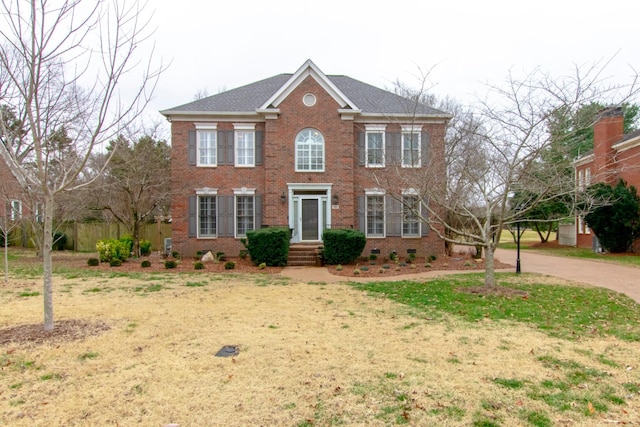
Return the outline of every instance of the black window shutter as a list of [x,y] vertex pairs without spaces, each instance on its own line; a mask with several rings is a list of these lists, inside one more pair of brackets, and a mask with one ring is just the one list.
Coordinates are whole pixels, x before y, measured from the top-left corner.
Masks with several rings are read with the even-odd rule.
[[254,214],[255,216],[254,229],[258,229],[261,228],[263,220],[262,196],[255,196],[254,201]]
[[216,196],[216,204],[217,214],[216,223],[217,237],[221,237],[225,236],[225,218],[226,196]]
[[188,133],[188,165],[196,165],[197,155],[197,148],[196,131],[191,129]]
[[427,132],[422,132],[421,137],[421,166],[425,167],[428,166],[428,158],[429,150],[430,134]]
[[197,213],[198,209],[197,202],[197,195],[193,195],[188,197],[188,237],[197,237]]
[[234,153],[234,131],[227,131],[226,134],[226,164],[229,165],[233,165],[235,164]]
[[357,196],[357,208],[358,226],[358,230],[366,234],[366,196]]
[[386,198],[386,204],[385,202],[386,210],[386,235],[390,237],[398,237],[402,235],[402,203],[398,200],[389,195]]
[[256,131],[255,134],[255,165],[262,165],[263,163],[263,140],[264,132],[262,131]]
[[225,135],[225,131],[219,130],[217,133],[216,137],[217,141],[217,165],[224,165],[226,164],[225,159],[225,146],[226,140]]
[[428,201],[423,199],[420,204],[421,214],[422,218],[426,221],[422,221],[421,226],[421,235],[424,236],[428,236],[430,231],[430,229],[427,221],[428,219],[428,211],[426,205]]
[[385,135],[385,148],[386,164],[389,165],[399,164],[401,161],[401,156],[402,152],[401,145],[401,133],[397,132],[387,132]]
[[226,237],[234,237],[235,233],[234,208],[235,200],[235,196],[225,196],[225,221]]
[[364,166],[366,163],[366,133],[364,132],[359,132],[358,135],[357,149],[358,151],[357,155],[358,157],[358,162],[359,166]]

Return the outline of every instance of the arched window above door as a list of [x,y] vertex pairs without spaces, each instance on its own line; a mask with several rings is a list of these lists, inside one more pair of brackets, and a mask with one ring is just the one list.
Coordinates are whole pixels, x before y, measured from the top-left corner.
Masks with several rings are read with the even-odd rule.
[[299,132],[295,139],[296,151],[296,171],[315,172],[324,172],[324,164],[325,140],[321,133],[316,129],[310,128],[306,128]]

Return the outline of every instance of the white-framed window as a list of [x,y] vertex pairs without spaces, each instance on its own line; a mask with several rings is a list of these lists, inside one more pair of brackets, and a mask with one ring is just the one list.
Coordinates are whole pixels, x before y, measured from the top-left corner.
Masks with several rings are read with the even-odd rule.
[[369,167],[385,167],[385,135],[386,125],[365,125],[365,130],[366,166]]
[[585,183],[584,170],[582,169],[578,171],[577,183],[578,189],[578,190],[583,191],[585,188]]
[[585,186],[587,187],[591,185],[591,170],[592,169],[588,168],[586,169],[585,170]]
[[197,155],[197,166],[217,166],[217,123],[196,123],[196,133]]
[[421,167],[421,126],[417,125],[402,125],[402,167]]
[[421,233],[421,222],[419,214],[420,210],[420,200],[418,194],[413,190],[404,190],[402,198],[402,237],[420,237]]
[[239,189],[234,189],[235,201],[234,215],[235,219],[235,237],[246,237],[247,232],[255,229],[255,188],[241,188]]
[[204,191],[202,192],[197,192],[198,200],[198,238],[210,238],[217,237],[217,218],[218,214],[217,203],[217,191]]
[[41,203],[36,203],[34,209],[34,213],[35,221],[38,223],[43,223],[44,221],[44,205]]
[[366,233],[367,237],[380,238],[385,236],[385,196],[384,191],[368,190],[366,192]]
[[9,217],[10,221],[20,221],[22,218],[22,202],[19,200],[10,200],[10,208]]
[[255,124],[243,124],[234,124],[235,134],[234,136],[235,140],[235,166],[240,167],[250,167],[255,166]]
[[255,196],[242,196],[236,195],[236,210],[235,214],[236,220],[236,237],[246,237],[247,232],[254,229],[255,219],[255,211],[254,206],[255,200]]
[[324,172],[324,157],[325,139],[317,129],[307,128],[298,133],[295,142],[296,147],[295,152],[296,171],[317,172]]

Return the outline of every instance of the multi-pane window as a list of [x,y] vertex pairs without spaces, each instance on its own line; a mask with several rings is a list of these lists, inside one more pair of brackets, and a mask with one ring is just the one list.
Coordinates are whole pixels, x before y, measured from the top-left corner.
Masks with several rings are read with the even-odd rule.
[[368,195],[366,198],[366,225],[367,237],[385,237],[385,210],[384,195]]
[[324,148],[325,142],[323,137],[319,131],[309,128],[302,131],[296,136],[296,171],[324,171]]
[[217,166],[217,144],[216,140],[217,130],[197,130],[197,148],[198,158],[197,166]]
[[366,163],[367,167],[384,167],[384,131],[379,131],[366,131]]
[[18,221],[22,219],[22,202],[18,200],[11,200],[10,203],[10,214],[9,216],[11,221]]
[[198,237],[217,237],[217,212],[216,195],[200,195],[198,198]]
[[236,196],[236,237],[245,237],[247,232],[254,229],[254,200],[256,199],[252,196]]
[[420,136],[420,132],[402,130],[402,167],[421,167],[420,146],[421,139]]
[[402,202],[403,206],[402,225],[402,237],[416,237],[420,236],[420,219],[418,214],[420,210],[420,202],[417,195],[404,195]]
[[235,166],[255,166],[255,137],[254,124],[234,124],[235,132]]
[[37,223],[43,223],[44,221],[44,205],[41,203],[37,203],[35,204],[34,213],[35,219]]

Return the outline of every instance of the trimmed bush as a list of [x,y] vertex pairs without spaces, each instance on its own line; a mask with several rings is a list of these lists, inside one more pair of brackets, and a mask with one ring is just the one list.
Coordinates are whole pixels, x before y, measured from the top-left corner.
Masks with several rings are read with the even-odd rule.
[[199,270],[201,270],[205,268],[204,262],[198,261],[194,263],[194,269]]
[[90,266],[98,266],[100,262],[98,258],[89,258],[87,261],[87,265]]
[[231,261],[227,261],[224,265],[225,270],[230,270],[235,268],[235,262]]
[[127,244],[119,240],[113,239],[106,240],[99,240],[96,244],[96,248],[99,254],[99,258],[101,262],[109,262],[113,259],[118,259],[122,261],[126,260],[130,255],[130,251],[128,248]]
[[164,265],[166,269],[173,269],[177,267],[177,262],[174,260],[168,260],[164,262]]
[[149,256],[151,253],[151,242],[148,240],[140,240],[139,244],[140,248],[140,255],[143,256]]
[[64,251],[67,241],[67,235],[59,231],[56,231],[53,235],[53,249],[60,251]]
[[327,264],[349,264],[360,256],[366,244],[366,238],[365,234],[357,230],[349,229],[331,229],[324,232],[322,237],[324,244],[324,259]]
[[247,232],[247,249],[252,262],[256,265],[263,263],[268,266],[285,266],[287,262],[289,249],[290,231],[285,228],[275,228],[265,228],[253,230]]
[[216,252],[215,257],[218,261],[225,261],[226,259],[226,254],[223,252]]
[[121,266],[123,262],[119,259],[115,258],[109,261],[110,266],[113,267],[117,267]]
[[124,235],[118,240],[121,242],[125,245],[128,254],[131,254],[133,250],[133,242],[134,244],[133,237],[130,235]]
[[141,267],[143,268],[147,268],[151,266],[151,262],[148,260],[143,260],[141,263]]

